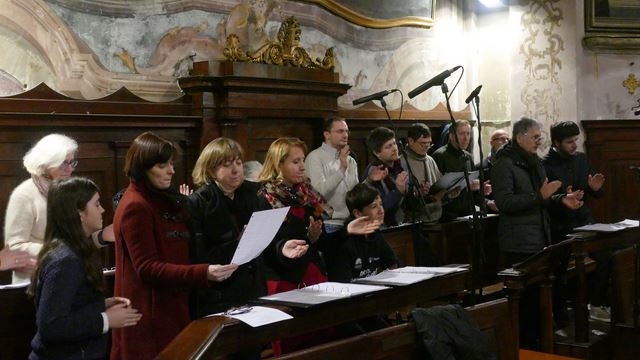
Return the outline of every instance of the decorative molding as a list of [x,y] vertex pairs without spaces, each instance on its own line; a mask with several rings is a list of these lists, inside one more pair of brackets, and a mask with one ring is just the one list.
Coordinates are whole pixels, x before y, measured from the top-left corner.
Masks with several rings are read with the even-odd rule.
[[603,53],[622,54],[640,54],[640,35],[636,34],[594,34],[590,33],[583,37],[583,45],[587,48],[595,52]]
[[[525,58],[524,69],[526,73],[525,83],[521,95],[521,100],[525,106],[525,113],[546,125],[552,124],[560,120],[560,108],[563,90],[559,80],[559,72],[562,67],[560,55],[564,50],[564,41],[558,32],[561,21],[564,17],[561,9],[557,6],[561,0],[530,0],[521,18],[521,24],[525,32],[525,38],[520,47],[520,52]],[[546,151],[550,145],[549,134],[545,135],[546,141],[541,150]],[[548,126],[543,126],[542,132],[546,133]]]
[[271,41],[264,45],[254,52],[243,52],[240,47],[240,42],[238,36],[234,34],[230,34],[227,38],[224,54],[227,60],[268,64],[283,66],[310,68],[333,69],[335,64],[334,58],[333,47],[327,49],[324,58],[314,60],[310,57],[305,49],[299,46],[301,34],[300,23],[292,16],[284,21],[281,25],[278,32],[276,41]]
[[629,94],[634,94],[637,88],[640,87],[640,82],[636,78],[634,74],[629,74],[628,78],[622,82],[622,86],[626,88],[627,89]]

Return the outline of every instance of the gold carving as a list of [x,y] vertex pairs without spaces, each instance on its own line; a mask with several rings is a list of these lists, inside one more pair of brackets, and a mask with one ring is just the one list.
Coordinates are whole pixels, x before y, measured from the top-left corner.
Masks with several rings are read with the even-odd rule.
[[242,61],[295,67],[310,68],[333,69],[335,64],[333,48],[326,49],[324,58],[311,59],[305,49],[299,46],[301,31],[299,22],[293,17],[289,17],[282,23],[277,35],[277,40],[267,43],[251,54],[240,49],[239,38],[234,34],[227,36],[226,45],[223,53],[227,60],[234,61]]
[[636,78],[634,74],[629,74],[628,78],[624,81],[622,83],[623,87],[627,88],[629,94],[634,94],[637,88],[640,87],[640,82]]

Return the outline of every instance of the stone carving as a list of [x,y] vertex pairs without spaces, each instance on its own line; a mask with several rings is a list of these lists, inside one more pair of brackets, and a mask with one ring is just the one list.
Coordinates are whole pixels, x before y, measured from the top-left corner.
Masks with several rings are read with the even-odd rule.
[[278,32],[276,41],[270,42],[262,46],[254,52],[244,52],[240,47],[239,38],[234,34],[227,36],[227,46],[224,50],[224,54],[227,59],[231,61],[245,61],[285,66],[311,68],[333,69],[335,64],[333,48],[326,49],[324,58],[311,59],[306,50],[299,46],[301,33],[300,23],[293,17],[288,17],[281,25]]
[[[564,48],[564,41],[558,32],[563,15],[562,10],[556,6],[560,0],[530,0],[521,18],[521,23],[526,35],[524,40],[520,47],[520,52],[525,58],[526,79],[521,95],[521,100],[525,106],[526,114],[538,120],[544,125],[550,125],[560,120],[560,106],[562,91],[559,79],[559,71],[562,67],[560,55]],[[541,150],[546,151],[550,145],[548,139]],[[543,132],[546,133],[547,126],[543,126]]]

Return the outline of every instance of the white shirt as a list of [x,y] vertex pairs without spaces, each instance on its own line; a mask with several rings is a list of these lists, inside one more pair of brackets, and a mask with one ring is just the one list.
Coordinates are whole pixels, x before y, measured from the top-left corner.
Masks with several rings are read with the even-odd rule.
[[343,172],[340,167],[339,152],[333,147],[324,142],[320,147],[309,153],[305,160],[305,175],[309,177],[313,187],[327,199],[328,204],[332,207],[334,211],[331,219],[324,221],[328,224],[342,225],[345,220],[349,217],[349,212],[346,206],[345,197],[347,192],[353,188],[358,182],[358,173],[356,160],[349,156],[347,158],[347,169]]

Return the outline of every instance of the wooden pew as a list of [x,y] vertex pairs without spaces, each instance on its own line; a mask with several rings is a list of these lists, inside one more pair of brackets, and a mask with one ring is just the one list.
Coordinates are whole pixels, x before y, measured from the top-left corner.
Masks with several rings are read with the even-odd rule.
[[252,328],[234,319],[222,317],[211,317],[192,321],[163,351],[157,359],[208,359],[227,354],[235,353],[240,350],[269,343],[274,340],[333,326],[379,314],[389,313],[413,305],[425,304],[436,299],[457,299],[468,286],[468,270],[432,278],[416,284],[379,291],[359,297],[342,299],[332,302],[307,308],[298,308],[269,304],[263,305],[280,309],[292,315],[293,319],[256,328]]
[[[421,341],[413,322],[403,324],[342,340],[332,342],[292,353],[278,358],[284,360],[305,359],[309,360],[362,358],[374,360],[379,359],[420,359],[424,358]],[[518,359],[518,351],[515,339],[517,332],[512,331],[509,316],[508,304],[506,299],[500,299],[467,308],[479,327],[488,337],[490,349],[496,353],[498,359],[503,360]]]
[[612,290],[613,295],[611,306],[611,327],[613,351],[615,359],[635,359],[640,351],[640,325],[639,321],[640,309],[638,309],[638,273],[639,269],[638,256],[638,245],[615,252],[613,257]]
[[33,300],[29,298],[25,292],[25,287],[14,289],[4,289],[0,290],[0,359],[26,359],[31,351],[30,343],[36,332],[35,313]]

